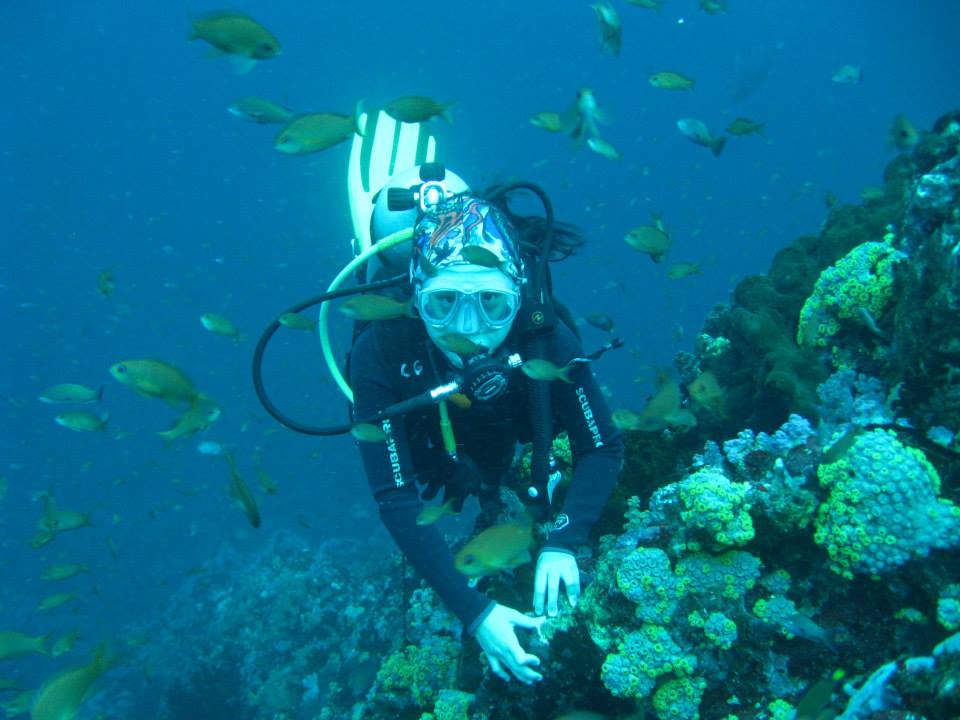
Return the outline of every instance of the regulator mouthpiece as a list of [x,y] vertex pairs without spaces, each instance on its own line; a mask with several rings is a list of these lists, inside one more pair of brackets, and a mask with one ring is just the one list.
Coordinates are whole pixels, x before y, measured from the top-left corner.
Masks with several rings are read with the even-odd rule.
[[504,360],[500,360],[487,356],[477,356],[468,360],[461,383],[463,390],[473,401],[488,402],[504,394],[509,386],[509,378],[511,373],[522,364],[522,360],[518,354],[512,354]]

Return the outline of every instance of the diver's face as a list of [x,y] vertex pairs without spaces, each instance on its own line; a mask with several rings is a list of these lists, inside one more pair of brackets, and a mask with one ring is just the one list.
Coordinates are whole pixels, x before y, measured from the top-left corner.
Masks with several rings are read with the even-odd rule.
[[506,339],[518,311],[520,302],[519,291],[514,281],[498,270],[473,266],[456,266],[442,270],[422,284],[417,293],[417,307],[431,339],[443,349],[438,339],[446,335],[461,335],[493,352]]

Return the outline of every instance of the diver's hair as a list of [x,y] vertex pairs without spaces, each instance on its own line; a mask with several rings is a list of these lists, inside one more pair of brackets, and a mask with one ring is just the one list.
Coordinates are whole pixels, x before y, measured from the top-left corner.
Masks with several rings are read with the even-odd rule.
[[[521,252],[526,257],[540,254],[546,229],[546,219],[540,215],[521,215],[510,208],[511,196],[528,192],[523,187],[502,192],[503,184],[495,184],[478,193],[468,194],[491,203],[503,213],[517,234]],[[577,227],[573,224],[555,221],[549,257],[549,261],[554,262],[566,259],[580,249],[585,243],[585,239]]]

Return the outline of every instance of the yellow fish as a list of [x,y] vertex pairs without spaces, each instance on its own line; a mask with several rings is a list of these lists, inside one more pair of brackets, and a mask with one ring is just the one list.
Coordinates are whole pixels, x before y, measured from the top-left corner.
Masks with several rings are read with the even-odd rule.
[[726,130],[730,135],[741,136],[751,134],[763,135],[764,123],[756,122],[747,118],[741,117],[737,117],[728,125]]
[[404,96],[396,99],[388,103],[384,109],[387,115],[399,121],[409,123],[417,123],[424,122],[434,117],[441,117],[452,125],[452,116],[450,110],[454,103],[441,103],[429,97],[419,96]]
[[107,658],[105,648],[101,646],[96,649],[94,658],[87,665],[66,669],[49,678],[37,692],[35,702],[31,711],[31,720],[70,720],[74,718],[83,702],[90,696],[94,684],[99,677],[112,667],[113,661]]
[[530,548],[533,543],[532,527],[531,522],[501,524],[488,528],[469,541],[455,556],[455,566],[458,571],[469,577],[480,577],[497,574],[501,571],[515,568],[531,561]]
[[695,85],[695,80],[684,75],[678,72],[668,71],[663,71],[654,74],[649,77],[649,84],[656,88],[666,90],[692,90]]
[[599,137],[592,137],[587,139],[587,145],[591,150],[600,155],[609,159],[617,160],[621,159],[621,154],[611,143]]
[[41,574],[41,579],[49,581],[58,581],[68,579],[80,574],[90,572],[88,565],[77,563],[65,563],[52,565],[45,568]]
[[468,358],[488,352],[488,348],[475,342],[465,335],[457,333],[449,333],[438,338],[437,343],[441,348],[465,358]]
[[88,404],[97,402],[102,399],[103,386],[96,390],[80,384],[66,383],[52,386],[43,391],[38,397],[41,402],[49,404]]
[[671,279],[682,279],[700,273],[701,269],[699,263],[687,262],[681,262],[673,265],[668,272],[668,277]]
[[656,390],[654,394],[648,401],[643,411],[637,416],[622,416],[623,421],[631,423],[627,429],[654,432],[670,427],[688,428],[696,425],[696,419],[689,410],[681,407],[682,396],[678,384],[665,373],[660,372],[655,383]]
[[568,364],[559,369],[554,363],[544,359],[535,358],[526,361],[521,365],[521,369],[525,375],[535,380],[546,381],[560,380],[567,383],[573,383],[569,376],[570,371],[575,367],[572,364]]
[[270,100],[256,96],[246,96],[239,99],[228,107],[228,112],[235,116],[248,121],[260,124],[275,124],[289,122],[294,114],[292,110]]
[[40,529],[54,530],[61,532],[78,529],[79,528],[92,525],[89,515],[69,510],[63,510],[54,512],[44,518],[45,527]]
[[666,0],[627,0],[627,4],[647,9],[653,9],[659,14],[665,1]]
[[564,131],[569,133],[577,142],[599,135],[598,124],[607,124],[611,121],[609,114],[602,108],[598,104],[592,89],[584,87],[578,91],[574,105],[563,117],[564,123]]
[[672,244],[670,236],[663,229],[649,225],[642,225],[631,229],[626,235],[624,240],[630,247],[639,252],[647,254],[655,262],[659,263],[664,255],[668,252]]
[[51,542],[52,542],[55,537],[56,533],[49,530],[40,530],[30,539],[30,544],[35,550],[45,546]]
[[863,78],[863,74],[862,69],[858,66],[844,65],[836,71],[832,77],[833,82],[844,85],[852,85],[859,84]]
[[231,477],[228,492],[231,498],[235,500],[244,511],[251,526],[257,528],[261,525],[261,519],[259,509],[252,493],[238,472],[235,460],[231,453],[225,451],[224,456],[229,464]]
[[272,495],[277,493],[277,485],[273,478],[258,464],[255,467],[257,479],[257,483],[263,492]]
[[863,428],[855,425],[852,425],[844,432],[828,447],[824,449],[820,461],[820,465],[827,465],[841,460],[852,447],[863,432]]
[[156,433],[168,442],[172,442],[182,437],[188,437],[207,428],[221,416],[221,409],[204,398],[185,411],[172,427],[165,431]]
[[276,320],[283,326],[294,330],[311,331],[316,330],[317,326],[317,321],[311,318],[295,313],[284,313]]
[[48,655],[46,646],[49,636],[33,637],[14,631],[0,631],[0,661],[19,657],[33,653]]
[[51,610],[60,607],[73,601],[76,599],[76,594],[71,592],[66,593],[60,593],[48,596],[40,600],[36,607],[38,610],[45,611]]
[[48,492],[44,492],[39,496],[44,506],[44,515],[37,523],[37,528],[42,531],[55,532],[74,530],[92,524],[89,515],[70,510],[58,510],[55,498]]
[[714,374],[707,369],[686,387],[691,398],[697,403],[717,415],[722,417],[726,415],[725,406],[726,400],[725,393]]
[[359,130],[356,117],[332,113],[313,113],[300,116],[294,119],[277,134],[274,143],[275,149],[286,154],[306,154],[321,151],[352,138]]
[[530,119],[530,123],[534,126],[550,132],[561,132],[564,128],[564,123],[562,115],[557,112],[544,111],[533,115]]
[[452,508],[453,500],[452,498],[441,505],[435,505],[424,508],[417,517],[416,522],[418,526],[428,526],[434,524],[444,517],[458,514]]
[[590,6],[595,11],[601,38],[601,49],[615,55],[619,55],[622,42],[622,32],[621,23],[617,11],[607,0],[603,0]]
[[115,559],[119,558],[119,549],[114,539],[111,535],[108,535],[106,541],[107,546],[109,551],[112,558]]
[[727,4],[726,0],[699,0],[699,4],[702,10],[709,14],[714,14],[727,12]]
[[352,426],[351,431],[351,435],[361,442],[385,442],[388,438],[387,433],[383,430],[381,426],[369,423],[359,423]]
[[337,308],[342,313],[353,320],[362,321],[372,321],[393,319],[403,317],[412,317],[412,305],[410,301],[399,301],[386,296],[371,294],[365,294],[352,297]]
[[74,630],[56,640],[52,648],[51,653],[53,657],[58,657],[71,651],[75,646],[80,637],[79,631]]
[[111,375],[120,383],[131,387],[140,394],[150,397],[162,399],[171,404],[192,404],[198,399],[199,394],[188,377],[177,368],[162,361],[151,359],[137,359],[116,363],[110,369]]
[[239,331],[235,325],[227,318],[221,315],[213,313],[206,313],[200,316],[201,323],[205,329],[212,333],[233,339],[235,343],[239,343],[241,339]]
[[105,269],[98,274],[96,281],[96,286],[98,293],[105,297],[109,297],[113,292],[115,285],[112,272],[110,269]]
[[107,414],[100,416],[84,411],[68,411],[57,415],[54,419],[57,424],[68,429],[78,432],[105,432],[109,417]]
[[477,245],[466,245],[461,250],[461,256],[471,264],[483,267],[498,269],[502,267],[503,262],[495,253],[488,249]]
[[726,137],[717,137],[713,136],[706,125],[701,121],[695,118],[683,118],[677,121],[676,125],[679,131],[693,143],[707,148],[711,150],[715,157],[719,157],[725,146],[727,139]]
[[234,12],[213,12],[190,20],[192,27],[188,40],[202,40],[210,44],[220,54],[228,55],[238,71],[242,73],[250,70],[259,61],[277,57],[282,51],[277,39],[264,27],[246,14]]
[[641,416],[637,413],[628,409],[619,409],[612,412],[611,417],[612,422],[618,429],[625,430],[641,430]]
[[903,151],[911,150],[919,142],[919,134],[915,127],[907,117],[903,115],[897,115],[892,124],[889,133],[889,144]]

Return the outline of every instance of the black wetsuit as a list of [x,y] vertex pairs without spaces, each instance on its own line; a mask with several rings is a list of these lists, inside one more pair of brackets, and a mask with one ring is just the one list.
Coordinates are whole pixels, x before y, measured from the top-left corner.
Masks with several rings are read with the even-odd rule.
[[[455,569],[452,554],[436,526],[417,526],[416,519],[423,506],[416,487],[435,480],[437,473],[450,473],[451,465],[443,449],[436,407],[390,420],[390,443],[359,443],[365,470],[383,522],[401,550],[471,633],[493,606],[490,600],[467,584],[467,578]],[[555,432],[565,429],[571,442],[575,472],[562,509],[570,521],[564,528],[550,532],[549,547],[572,550],[585,543],[615,484],[622,463],[622,441],[589,364],[577,364],[570,374],[573,383],[551,382],[551,401]],[[350,382],[355,396],[355,419],[369,418],[381,409],[450,380],[456,369],[431,342],[420,320],[399,320],[369,325],[356,340],[350,358]],[[509,468],[519,442],[530,441],[530,413],[527,400],[528,379],[518,370],[512,374],[509,391],[493,401],[476,403],[465,411],[448,402],[459,454],[472,460],[487,483],[496,484]],[[583,354],[577,337],[560,321],[546,338],[546,357],[558,367]],[[505,348],[518,349],[514,332],[504,343]]]

